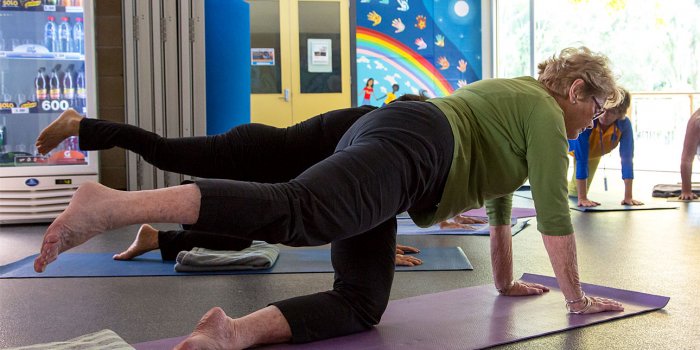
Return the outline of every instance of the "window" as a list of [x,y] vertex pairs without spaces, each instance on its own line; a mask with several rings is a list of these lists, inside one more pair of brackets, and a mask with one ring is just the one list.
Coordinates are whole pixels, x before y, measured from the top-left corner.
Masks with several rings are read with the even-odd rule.
[[[635,169],[678,171],[678,162],[685,132],[685,126],[691,112],[700,107],[700,29],[696,22],[700,15],[700,2],[693,0],[664,1],[648,0],[493,0],[495,18],[495,77],[536,76],[536,64],[566,47],[585,46],[609,56],[620,84],[632,92],[633,100],[630,116],[635,130],[636,152]],[[606,162],[608,167],[619,167],[618,151],[614,151]]]

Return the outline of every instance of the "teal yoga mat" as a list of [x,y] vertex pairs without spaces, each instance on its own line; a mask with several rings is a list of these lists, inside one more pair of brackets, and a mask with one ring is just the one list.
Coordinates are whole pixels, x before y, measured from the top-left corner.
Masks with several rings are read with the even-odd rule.
[[[303,273],[328,273],[333,272],[330,260],[330,249],[310,248],[312,249],[285,249],[281,250],[278,260],[272,268],[263,270],[253,270],[221,271],[186,273],[175,272],[173,261],[162,261],[157,251],[147,253],[131,261],[117,261],[112,259],[113,253],[65,253],[60,255],[57,260],[48,266],[45,272],[40,274],[33,271],[34,255],[0,267],[0,278],[49,278],[72,277],[124,277],[157,276],[216,275]],[[458,270],[473,270],[472,265],[460,247],[432,247],[421,249],[420,253],[413,255],[422,259],[424,264],[418,266],[408,267],[397,266],[396,271],[435,271]]]

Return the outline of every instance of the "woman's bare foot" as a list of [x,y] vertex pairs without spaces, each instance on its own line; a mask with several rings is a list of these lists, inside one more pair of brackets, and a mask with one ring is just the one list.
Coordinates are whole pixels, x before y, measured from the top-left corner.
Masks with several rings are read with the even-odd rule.
[[40,133],[35,143],[38,151],[42,154],[46,154],[60,144],[62,141],[71,136],[78,136],[80,121],[84,118],[73,109],[70,109],[65,111],[55,120]]
[[221,308],[215,307],[206,313],[199,322],[190,336],[174,348],[180,350],[209,349],[213,350],[218,349],[243,349],[245,346],[237,341],[237,328],[234,320],[227,316]]
[[143,224],[140,228],[134,241],[127,250],[113,256],[113,260],[129,260],[141,255],[149,251],[154,250],[159,248],[158,239],[158,230],[147,224]]
[[40,253],[34,263],[35,272],[43,272],[48,264],[54,261],[60,253],[83,243],[98,234],[110,229],[110,223],[113,219],[113,203],[104,200],[108,198],[114,198],[115,194],[119,192],[93,182],[89,182],[80,186],[73,196],[67,209],[54,220],[45,233]]
[[192,334],[175,348],[181,350],[204,349],[243,349],[262,344],[271,344],[291,341],[292,336],[291,329],[285,317],[276,306],[268,306],[240,318],[233,319],[227,316],[221,308],[215,307],[205,314],[201,319]]

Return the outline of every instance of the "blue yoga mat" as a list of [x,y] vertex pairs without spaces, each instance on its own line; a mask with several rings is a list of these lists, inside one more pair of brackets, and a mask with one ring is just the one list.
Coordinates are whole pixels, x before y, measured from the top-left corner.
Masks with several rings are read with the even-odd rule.
[[[293,273],[326,273],[333,272],[330,259],[330,249],[282,249],[276,263],[272,268],[263,270],[222,271],[184,273],[174,271],[174,261],[162,262],[159,252],[155,251],[147,253],[131,261],[117,261],[112,259],[113,253],[65,253],[60,255],[57,260],[48,266],[45,272],[40,274],[33,271],[34,255],[0,267],[0,278],[41,278],[64,277],[124,277],[157,276],[213,275],[268,274]],[[424,264],[418,266],[410,267],[397,266],[396,271],[434,271],[457,270],[473,270],[472,265],[460,247],[433,247],[421,249],[420,253],[413,255],[422,259]]]
[[[569,197],[569,209],[584,212],[594,212],[617,211],[644,210],[676,209],[680,206],[669,203],[656,201],[652,199],[643,199],[644,205],[635,206],[627,205],[621,205],[620,202],[622,197],[609,194],[593,193],[589,193],[588,198],[600,203],[601,205],[594,207],[579,207],[577,198]],[[517,191],[514,195],[524,198],[533,199],[531,191]]]
[[[397,226],[397,235],[404,235],[468,235],[489,236],[489,224],[473,224],[474,230],[458,229],[441,229],[438,224],[425,228],[418,227],[410,218],[399,218]],[[512,236],[523,230],[528,224],[529,219],[521,220],[514,218],[511,221]]]
[[569,201],[570,209],[583,212],[594,212],[617,211],[644,210],[675,209],[679,208],[679,206],[675,204],[664,202],[659,202],[652,199],[642,199],[643,205],[638,205],[634,206],[630,205],[624,205],[620,204],[621,196],[616,196],[609,194],[589,194],[589,199],[601,203],[601,205],[593,207],[579,207],[577,198],[573,197],[569,197]]

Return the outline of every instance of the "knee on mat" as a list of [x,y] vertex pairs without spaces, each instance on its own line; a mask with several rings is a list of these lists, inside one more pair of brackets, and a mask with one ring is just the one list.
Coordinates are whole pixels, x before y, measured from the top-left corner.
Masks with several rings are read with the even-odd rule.
[[357,316],[362,322],[363,326],[369,328],[376,325],[380,322],[382,316],[385,311],[389,301],[389,292],[383,293],[379,293],[376,289],[369,293],[360,293],[351,291],[342,288],[338,289],[337,288],[333,290],[344,297],[348,302],[350,306],[355,312]]

